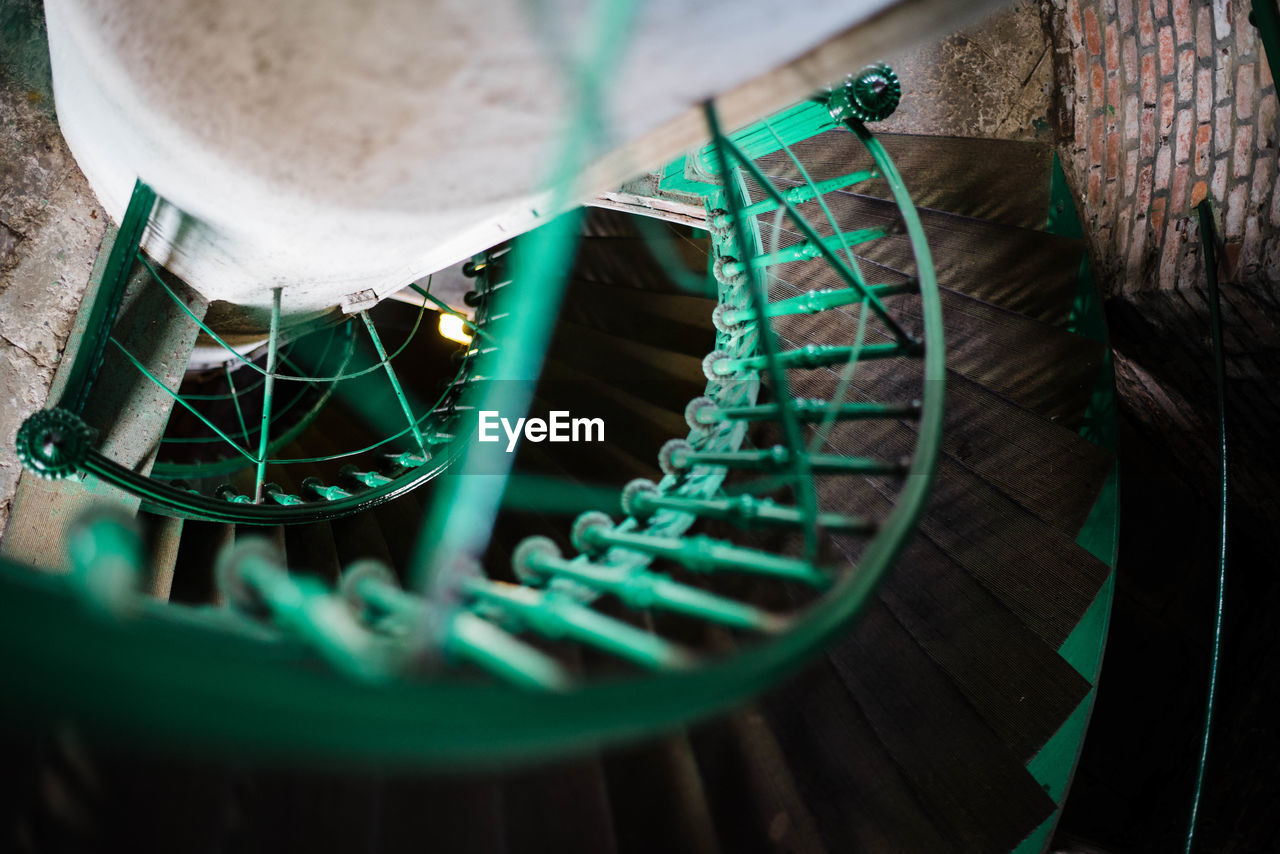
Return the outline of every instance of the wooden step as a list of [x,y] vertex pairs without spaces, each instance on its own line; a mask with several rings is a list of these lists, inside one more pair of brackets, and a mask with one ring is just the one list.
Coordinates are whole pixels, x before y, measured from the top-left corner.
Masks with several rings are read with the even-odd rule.
[[[941,298],[948,369],[1036,415],[1073,430],[1081,426],[1089,402],[1096,387],[1105,354],[1105,345],[954,292],[942,291]],[[837,309],[818,314],[781,317],[773,326],[787,349],[812,344],[854,345],[857,340],[857,314]],[[913,336],[923,334],[919,298],[896,298],[888,306],[890,312]],[[896,374],[919,378],[921,363],[895,358],[877,366],[859,365],[856,371],[878,377]],[[869,322],[862,342],[869,346],[891,340],[881,326]],[[812,382],[826,382],[820,376]]]
[[[1077,290],[1079,268],[1085,250],[1081,241],[936,211],[919,210],[919,216],[930,249],[939,285],[1050,325],[1061,326],[1068,321]],[[868,283],[892,282],[917,273],[910,237],[901,232],[860,244],[853,250]],[[893,202],[849,193],[830,194],[825,200],[844,232],[865,228],[894,228],[899,220],[898,208]],[[802,289],[845,286],[824,260],[820,258],[770,267],[770,274],[793,283]],[[777,237],[778,247],[787,247],[804,239],[787,219],[776,233],[771,214],[759,217],[762,239],[767,249]],[[811,202],[801,206],[801,212],[822,236],[835,233],[821,208]]]
[[959,851],[975,852],[1011,851],[1057,807],[1006,744],[990,729],[965,698],[881,602],[873,601],[865,607],[853,632],[826,652],[840,679],[928,815]]
[[[917,206],[1026,229],[1044,229],[1050,208],[1049,190],[1053,156],[1052,148],[1042,143],[1009,140],[886,133],[876,133],[876,139],[884,146]],[[815,182],[874,167],[874,161],[854,134],[839,128],[790,146],[811,179]],[[784,150],[759,158],[757,162],[766,176],[777,178],[781,188],[804,182],[804,176]],[[854,192],[891,199],[886,181],[875,180],[851,188]]]
[[571,282],[562,309],[561,317],[576,324],[673,352],[700,358],[714,348],[715,332],[710,318],[716,305],[715,300],[694,296],[658,294],[621,285],[589,282],[575,280]]
[[824,658],[763,697],[761,704],[767,723],[787,758],[796,785],[829,851],[893,854],[900,852],[954,852],[960,849],[930,813],[897,762],[874,731],[865,713],[853,702],[831,663]]
[[689,736],[723,851],[744,854],[755,852],[803,852],[807,854],[828,854],[842,849],[828,847],[806,800],[798,787],[789,761],[760,708],[754,705],[692,728]]

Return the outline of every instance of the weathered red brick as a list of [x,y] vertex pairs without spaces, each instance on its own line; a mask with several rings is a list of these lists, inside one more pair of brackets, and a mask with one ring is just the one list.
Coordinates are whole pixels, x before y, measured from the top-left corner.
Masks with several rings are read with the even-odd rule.
[[1121,92],[1119,75],[1109,77],[1107,84],[1107,100],[1109,120],[1109,128],[1113,130],[1117,127],[1121,116]]
[[1170,149],[1166,146],[1162,146],[1157,154],[1155,166],[1155,190],[1165,190],[1168,188],[1172,172],[1172,159]]
[[1260,208],[1264,205],[1272,190],[1272,170],[1275,159],[1262,155],[1255,160],[1251,185],[1250,198],[1251,204]]
[[1090,77],[1090,90],[1091,106],[1096,109],[1100,109],[1104,106],[1105,100],[1105,74],[1100,63],[1095,62],[1092,66]]
[[1147,0],[1138,0],[1138,31],[1140,42],[1144,47],[1154,44],[1155,38],[1155,25],[1152,10]]
[[1188,204],[1187,200],[1188,187],[1190,176],[1190,169],[1188,165],[1184,164],[1179,166],[1174,170],[1174,174],[1169,203],[1171,210],[1176,211],[1185,210]]
[[1215,86],[1216,102],[1221,103],[1227,101],[1230,97],[1234,81],[1233,76],[1234,69],[1232,48],[1230,46],[1221,47],[1215,55],[1216,59],[1215,70]]
[[1162,26],[1158,34],[1158,53],[1161,77],[1171,76],[1175,70],[1176,54],[1173,31],[1170,26]]
[[1193,186],[1190,200],[1190,204],[1193,208],[1206,198],[1207,194],[1207,186],[1205,181],[1200,180]]
[[1278,108],[1277,95],[1270,92],[1259,101],[1257,127],[1257,148],[1277,148],[1276,127]]
[[1075,104],[1073,122],[1075,141],[1075,152],[1080,153],[1085,152],[1087,148],[1090,119],[1090,115],[1086,104],[1083,98],[1077,98]]
[[1104,150],[1104,130],[1103,119],[1101,115],[1097,115],[1093,119],[1090,132],[1089,147],[1089,161],[1091,166],[1097,167],[1102,166]]
[[1132,38],[1124,40],[1122,47],[1122,65],[1125,82],[1131,87],[1136,86],[1139,81],[1137,50],[1136,42]]
[[1138,173],[1138,151],[1135,149],[1130,149],[1127,154],[1125,173],[1125,179],[1124,194],[1127,196],[1132,196],[1136,190]]
[[1117,0],[1116,7],[1118,19],[1122,32],[1126,33],[1130,32],[1134,21],[1134,0]]
[[[1262,262],[1263,250],[1262,242],[1259,238],[1259,217],[1253,213],[1249,213],[1246,217],[1244,234],[1242,242],[1243,246],[1238,263],[1240,269],[1249,270],[1256,267]],[[1250,210],[1255,210],[1251,206]]]
[[1158,241],[1163,228],[1166,200],[1162,195],[1153,199],[1150,205],[1148,213],[1148,221],[1150,225],[1151,232],[1155,235]]
[[1194,117],[1189,110],[1185,110],[1178,116],[1177,129],[1175,139],[1175,158],[1178,163],[1183,163],[1189,160],[1194,136]]
[[1185,102],[1192,100],[1194,92],[1194,82],[1196,61],[1194,51],[1186,48],[1179,56],[1177,74],[1178,97],[1180,101]]
[[1127,140],[1133,141],[1138,139],[1140,124],[1140,117],[1141,107],[1137,94],[1129,94],[1127,98],[1124,118],[1125,136]]
[[1270,87],[1274,84],[1274,80],[1269,63],[1266,59],[1264,54],[1258,66],[1259,82],[1257,87],[1261,90]]
[[1252,152],[1253,136],[1253,129],[1251,125],[1241,125],[1236,128],[1233,162],[1233,175],[1237,178],[1249,176],[1253,163]]
[[1255,27],[1248,20],[1252,4],[1246,0],[1233,0],[1231,5],[1235,20],[1233,24],[1235,32],[1235,41],[1239,54],[1243,56],[1254,52],[1256,47]]
[[1229,104],[1218,108],[1215,112],[1214,123],[1214,141],[1215,153],[1221,154],[1230,150],[1232,142],[1234,126],[1231,117],[1231,108]]
[[1145,104],[1152,106],[1156,105],[1158,94],[1154,54],[1147,54],[1141,58],[1141,73],[1142,95]]
[[1207,174],[1211,158],[1211,134],[1212,126],[1206,123],[1199,126],[1196,133],[1195,162],[1195,170],[1198,175],[1203,175]]
[[1126,254],[1131,231],[1132,208],[1128,206],[1119,211],[1117,218],[1116,228],[1114,232],[1116,252],[1117,257],[1122,257]]
[[1244,218],[1246,210],[1248,185],[1240,184],[1232,189],[1227,200],[1225,216],[1225,229],[1227,238],[1232,239],[1241,237],[1243,233]]
[[1204,68],[1197,71],[1196,84],[1196,112],[1198,121],[1209,121],[1212,116],[1213,93],[1212,86],[1212,73],[1210,69]]
[[1119,176],[1121,143],[1122,139],[1119,134],[1113,133],[1106,136],[1106,176],[1109,181],[1115,181]]
[[1253,114],[1253,104],[1255,95],[1256,67],[1255,63],[1245,63],[1238,68],[1236,78],[1236,87],[1233,97],[1236,107],[1236,114],[1242,121],[1251,118]]
[[1225,195],[1228,172],[1228,158],[1224,155],[1216,160],[1213,175],[1210,182],[1210,189],[1215,199],[1220,202],[1225,199]]
[[1083,87],[1087,78],[1089,66],[1088,61],[1088,55],[1083,46],[1074,48],[1073,57],[1075,65],[1075,75],[1076,85]]
[[[1173,290],[1177,287],[1178,265],[1181,255],[1182,243],[1178,229],[1177,221],[1171,219],[1168,224],[1161,250],[1161,260],[1159,270],[1158,287],[1163,290]],[[1170,204],[1170,210],[1174,212],[1179,210],[1178,204],[1171,199]]]
[[1138,180],[1135,198],[1136,209],[1142,217],[1146,216],[1151,202],[1153,186],[1153,168],[1149,163],[1142,167]]
[[1082,38],[1082,30],[1079,0],[1068,0],[1066,8],[1067,35],[1073,44],[1079,44]]
[[1230,36],[1231,30],[1231,0],[1213,0],[1214,28],[1214,36],[1219,40],[1224,40]]
[[1098,56],[1102,48],[1102,39],[1099,21],[1094,7],[1090,5],[1084,9],[1084,36],[1087,49],[1092,56]]
[[1191,43],[1193,34],[1192,27],[1192,16],[1189,0],[1173,0],[1173,20],[1178,44]]
[[[1132,273],[1140,274],[1144,266],[1146,243],[1147,219],[1145,210],[1141,208],[1136,208],[1135,220],[1129,247],[1129,268]],[[1126,277],[1122,288],[1131,288],[1130,282],[1136,283],[1141,281],[1140,275],[1131,275]]]
[[1108,71],[1117,72],[1120,66],[1120,46],[1117,23],[1109,20],[1105,28],[1105,60]]
[[1167,137],[1172,129],[1176,114],[1176,99],[1174,85],[1171,81],[1163,85],[1161,94],[1160,109],[1160,137]]
[[1140,154],[1143,159],[1149,159],[1154,155],[1156,143],[1155,124],[1155,109],[1150,107],[1143,108],[1140,133]]
[[1212,56],[1213,48],[1212,15],[1211,9],[1207,5],[1201,7],[1198,12],[1196,24],[1196,44],[1198,56],[1202,59],[1208,59]]
[[1102,177],[1099,170],[1093,169],[1089,175],[1087,189],[1087,198],[1089,207],[1096,210],[1101,205],[1102,197]]

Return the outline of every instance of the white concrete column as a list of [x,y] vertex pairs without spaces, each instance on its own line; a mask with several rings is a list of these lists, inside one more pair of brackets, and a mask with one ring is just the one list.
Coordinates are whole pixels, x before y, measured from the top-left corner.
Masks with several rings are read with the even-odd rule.
[[[150,253],[207,297],[250,306],[269,304],[271,288],[283,285],[287,311],[296,314],[335,305],[345,295],[371,289],[379,297],[536,225],[550,215],[542,192],[567,119],[565,76],[557,64],[586,41],[592,0],[154,0],[46,0],[57,112],[70,148],[110,215],[119,218],[138,175],[167,200],[144,244]],[[636,143],[703,100],[788,62],[893,2],[886,0],[652,0],[640,4],[615,83],[607,89],[603,116],[614,144]],[[583,187],[583,198],[657,165],[614,158]],[[649,149],[670,156],[701,140],[685,132]],[[850,57],[850,69],[873,57]]]

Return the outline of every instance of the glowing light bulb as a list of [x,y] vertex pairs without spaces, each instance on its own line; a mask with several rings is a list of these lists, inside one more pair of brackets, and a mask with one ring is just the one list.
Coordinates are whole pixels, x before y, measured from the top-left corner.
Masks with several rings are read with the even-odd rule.
[[445,338],[463,344],[470,344],[473,336],[468,333],[463,319],[455,315],[441,312],[439,322],[439,333]]

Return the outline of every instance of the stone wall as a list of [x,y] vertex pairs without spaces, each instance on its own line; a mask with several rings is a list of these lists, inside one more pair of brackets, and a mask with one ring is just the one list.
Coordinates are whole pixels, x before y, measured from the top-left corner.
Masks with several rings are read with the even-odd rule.
[[13,451],[17,428],[31,412],[44,406],[88,278],[107,227],[107,219],[68,151],[59,132],[54,111],[41,4],[36,0],[8,0],[0,6],[0,535],[4,532],[21,468]]
[[1062,96],[1058,110],[1059,129],[1063,135],[1103,280],[1110,291],[1168,290],[1203,282],[1198,225],[1191,209],[1208,194],[1217,205],[1220,228],[1228,244],[1228,271],[1232,279],[1280,281],[1280,193],[1273,192],[1277,174],[1277,93],[1259,38],[1248,20],[1248,0],[1056,0],[1046,8],[1056,56],[1055,71]]

